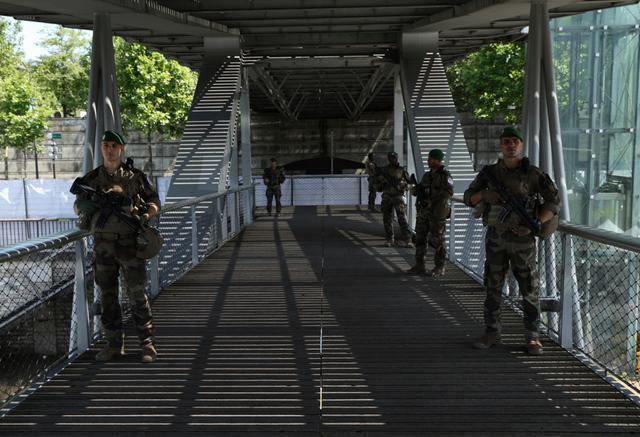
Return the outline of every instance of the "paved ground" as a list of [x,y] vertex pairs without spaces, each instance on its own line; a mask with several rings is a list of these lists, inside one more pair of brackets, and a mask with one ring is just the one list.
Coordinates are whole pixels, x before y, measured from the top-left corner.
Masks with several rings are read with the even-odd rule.
[[482,288],[457,269],[448,265],[446,277],[437,280],[403,275],[413,255],[409,250],[383,247],[381,217],[353,207],[294,207],[278,217],[263,217],[166,291],[154,303],[160,359],[148,367],[140,364],[134,340],[127,356],[113,363],[95,363],[90,350],[0,422],[0,435],[120,435],[312,436],[357,435],[423,436],[606,435],[640,432],[640,410],[556,345],[545,341],[546,353],[540,357],[526,356],[521,343],[522,324],[516,314],[507,313],[505,345],[484,352],[471,349],[472,339],[481,332]]

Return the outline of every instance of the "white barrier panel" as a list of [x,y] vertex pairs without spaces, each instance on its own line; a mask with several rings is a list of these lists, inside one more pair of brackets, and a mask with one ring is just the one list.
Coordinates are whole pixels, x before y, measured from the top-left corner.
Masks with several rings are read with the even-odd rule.
[[25,208],[24,185],[22,180],[7,180],[3,181],[0,181],[0,219],[21,219],[25,218]]
[[27,218],[73,218],[77,217],[73,210],[73,203],[76,197],[70,193],[69,190],[73,181],[61,179],[40,179],[36,180],[25,180],[26,194],[26,212]]

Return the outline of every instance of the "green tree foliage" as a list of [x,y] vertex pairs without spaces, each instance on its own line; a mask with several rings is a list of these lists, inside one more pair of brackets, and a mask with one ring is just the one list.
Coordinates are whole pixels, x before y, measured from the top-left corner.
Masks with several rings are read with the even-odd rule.
[[82,32],[57,26],[40,45],[48,50],[48,53],[40,57],[35,66],[34,77],[43,88],[55,96],[58,106],[65,117],[74,116],[81,110],[86,109],[87,103],[90,62],[89,52],[90,48],[89,41]]
[[502,116],[507,123],[516,124],[521,117],[524,85],[525,48],[523,43],[496,44],[488,45],[464,58],[464,59],[449,66],[446,71],[447,76],[458,111],[463,112],[471,112],[477,120],[489,119]]
[[24,151],[33,150],[34,141],[42,137],[47,129],[47,118],[50,114],[50,108],[47,104],[47,97],[30,81],[26,72],[15,72],[14,74],[10,74],[0,80],[0,144],[6,147],[12,147]]
[[22,54],[19,48],[21,44],[20,37],[21,26],[19,22],[0,17],[0,79],[15,71],[17,66],[22,64]]
[[119,90],[120,106],[124,131],[136,130],[143,132],[149,141],[152,134],[159,133],[171,138],[179,137],[185,124],[195,88],[196,76],[193,72],[174,61],[168,60],[161,53],[151,51],[139,44],[126,42],[118,37],[114,40],[117,82]]

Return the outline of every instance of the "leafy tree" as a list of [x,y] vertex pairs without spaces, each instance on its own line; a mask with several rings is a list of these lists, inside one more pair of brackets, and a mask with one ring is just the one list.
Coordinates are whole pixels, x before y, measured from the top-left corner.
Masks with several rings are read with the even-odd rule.
[[48,54],[41,56],[35,65],[34,76],[40,85],[54,95],[64,117],[73,116],[80,110],[86,109],[87,103],[90,63],[89,51],[90,47],[89,41],[81,31],[66,28],[59,26],[49,33],[48,37],[42,41],[40,45],[48,50]]
[[171,138],[176,138],[180,136],[188,115],[196,83],[196,75],[187,68],[167,59],[160,53],[151,51],[143,46],[135,43],[128,43],[117,37],[114,42],[117,81],[119,90],[120,106],[124,131],[136,130],[145,134],[149,147],[149,165],[152,170],[152,160],[150,144],[152,134],[159,133]]
[[518,122],[521,116],[524,85],[525,51],[523,43],[496,44],[487,45],[478,51],[471,54],[462,60],[449,66],[446,71],[447,76],[457,108],[462,112],[471,112],[477,120],[494,118],[498,116],[503,116],[506,123],[514,124]]
[[20,36],[21,29],[20,22],[0,17],[0,79],[15,71],[17,66],[22,64],[22,54],[20,50],[21,42]]
[[[51,113],[46,96],[28,79],[28,73],[19,71],[0,79],[0,144],[5,147],[5,157],[8,146],[15,148],[24,152],[26,164],[26,153],[35,149],[35,141],[43,136],[47,128],[47,118]],[[5,176],[8,177],[6,163],[5,159]]]

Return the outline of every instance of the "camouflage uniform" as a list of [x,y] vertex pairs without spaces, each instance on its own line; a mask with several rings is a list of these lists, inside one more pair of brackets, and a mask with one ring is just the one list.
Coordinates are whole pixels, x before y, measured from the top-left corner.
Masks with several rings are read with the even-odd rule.
[[368,183],[368,208],[371,210],[375,210],[375,202],[377,193],[376,186],[376,179],[377,167],[376,163],[372,161],[368,161],[366,165],[366,170],[368,177],[367,179]]
[[[538,295],[539,284],[537,266],[535,237],[516,212],[506,213],[501,204],[487,205],[483,202],[480,206],[483,210],[483,222],[487,227],[485,242],[485,257],[484,284],[487,294],[484,306],[484,316],[487,333],[500,332],[500,308],[502,300],[502,290],[506,275],[510,266],[518,284],[523,300],[525,335],[526,340],[534,340],[539,338],[540,311]],[[539,207],[558,213],[560,206],[560,200],[556,186],[547,174],[536,167],[528,165],[528,159],[523,159],[522,166],[510,170],[501,159],[495,164],[487,166],[479,173],[464,194],[464,202],[469,205],[471,196],[486,189],[493,190],[497,189],[484,173],[489,172],[516,196],[522,197],[525,207],[531,216],[535,217]]]
[[443,165],[424,174],[419,186],[412,188],[412,194],[417,196],[417,190],[423,190],[424,196],[417,206],[416,231],[416,252],[415,257],[417,265],[424,265],[427,243],[435,250],[434,262],[435,268],[442,268],[445,262],[446,254],[444,246],[444,236],[446,219],[450,216],[450,199],[453,194],[453,180],[449,172]]
[[[145,291],[147,282],[145,260],[136,257],[137,241],[137,233],[113,213],[110,213],[103,228],[96,225],[105,210],[101,209],[91,217],[91,230],[94,235],[94,267],[95,281],[102,293],[102,312],[101,319],[109,346],[115,348],[121,347],[123,341],[122,314],[118,296],[118,275],[121,271],[128,297],[133,304],[133,317],[140,342],[143,347],[151,343],[154,329],[150,304]],[[97,190],[105,192],[111,189],[122,197],[122,213],[129,217],[138,212],[137,208],[147,203],[153,203],[160,209],[160,201],[157,193],[149,183],[143,172],[122,164],[112,176],[108,173],[104,166],[96,168],[83,177],[84,183]],[[86,198],[86,195],[79,195],[78,199]]]
[[276,200],[276,213],[281,212],[281,185],[285,179],[284,170],[280,167],[276,167],[275,170],[270,167],[264,169],[263,180],[266,187],[267,207],[268,212],[270,215],[272,208],[273,196]]
[[378,191],[382,191],[382,198],[381,207],[386,238],[388,241],[393,240],[394,236],[393,225],[393,211],[395,210],[397,218],[401,231],[401,237],[403,241],[409,242],[410,236],[410,232],[406,217],[406,204],[403,196],[409,184],[409,175],[403,166],[391,164],[381,168],[376,177],[376,183]]

